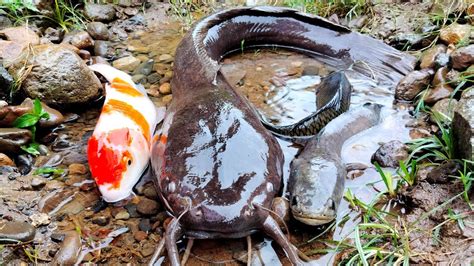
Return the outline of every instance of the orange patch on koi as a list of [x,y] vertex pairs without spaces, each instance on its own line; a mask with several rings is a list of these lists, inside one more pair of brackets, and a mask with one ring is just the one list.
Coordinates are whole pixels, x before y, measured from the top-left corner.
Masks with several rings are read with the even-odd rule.
[[107,112],[116,111],[121,113],[125,115],[131,119],[133,121],[140,127],[143,133],[145,138],[148,142],[149,144],[150,138],[150,126],[143,115],[130,105],[122,101],[112,99],[107,102],[107,103],[103,108],[103,112]]
[[114,78],[111,84],[111,87],[121,93],[126,94],[133,97],[142,96],[143,96],[143,94],[131,85],[123,80],[119,78]]

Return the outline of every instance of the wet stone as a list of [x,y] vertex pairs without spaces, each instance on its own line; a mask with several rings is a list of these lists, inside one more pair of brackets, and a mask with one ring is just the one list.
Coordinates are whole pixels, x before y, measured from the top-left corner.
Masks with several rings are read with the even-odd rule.
[[154,186],[152,184],[147,186],[146,186],[143,192],[146,197],[150,199],[158,199],[158,194]]
[[88,171],[86,166],[83,164],[73,163],[68,166],[68,171],[70,175],[82,175],[87,174]]
[[142,249],[140,249],[140,252],[142,256],[147,257],[153,254],[155,250],[156,247],[151,243],[145,243]]
[[26,129],[10,128],[0,128],[0,152],[5,153],[17,153],[21,151],[21,146],[26,145],[31,139],[32,135],[30,131]]
[[454,91],[452,87],[446,84],[438,84],[438,85],[431,89],[430,88],[424,98],[425,103],[429,104],[433,104],[440,100],[450,97],[453,91]]
[[[0,167],[7,166],[15,166],[15,164],[12,159],[7,156],[6,154],[2,153],[0,153]],[[3,174],[3,171],[2,172]]]
[[[40,45],[34,47],[31,53],[35,56],[30,56],[26,62],[24,61],[19,62],[14,65],[15,71],[19,71],[25,63],[35,65],[22,84],[22,88],[30,98],[39,98],[47,104],[51,104],[65,107],[70,104],[75,104],[86,103],[98,96],[99,88],[101,88],[101,83],[95,75],[77,54],[61,45]],[[62,88],[60,91],[54,88]]]
[[91,22],[87,24],[87,31],[90,35],[90,36],[96,40],[108,40],[109,38],[109,34],[107,26],[103,23],[99,22]]
[[171,87],[170,83],[166,82],[166,83],[161,84],[159,88],[159,92],[164,95],[167,95],[171,93]]
[[154,97],[158,97],[160,96],[159,89],[160,86],[156,84],[153,84],[149,87],[151,88],[146,89],[147,94]]
[[98,56],[106,56],[108,52],[109,48],[109,43],[108,41],[96,40],[94,46],[94,50],[93,50],[95,55]]
[[64,233],[60,233],[56,232],[51,234],[51,238],[53,241],[58,243],[63,241],[65,237],[65,234]]
[[431,70],[423,70],[419,71],[413,71],[406,75],[399,83],[396,88],[395,95],[396,99],[402,100],[409,101],[413,100],[418,94],[430,84],[432,72]]
[[164,54],[160,55],[158,59],[159,63],[169,64],[169,63],[173,62],[174,59],[172,55],[168,54]]
[[166,104],[170,103],[172,99],[172,95],[166,95],[162,98],[162,102],[165,104]]
[[441,67],[443,68],[439,68],[435,73],[431,82],[432,85],[435,86],[441,84],[447,83],[446,80],[446,76],[449,71],[450,70],[446,67]]
[[147,76],[147,81],[152,84],[157,83],[158,83],[161,78],[161,75],[157,73],[153,73]]
[[0,66],[0,100],[7,100],[9,99],[8,95],[9,96],[10,89],[14,81],[13,78],[3,66]]
[[432,171],[427,174],[426,181],[430,182],[431,183],[447,183],[450,179],[452,176],[456,176],[458,175],[460,170],[462,170],[460,164],[453,160],[448,160],[450,161],[443,161],[439,166],[435,167]]
[[91,37],[88,32],[84,31],[80,31],[78,32],[73,32],[66,34],[64,38],[62,43],[66,43],[70,44],[79,49],[85,49],[92,48],[94,45],[94,41]]
[[137,242],[141,242],[141,241],[146,239],[148,236],[146,232],[140,231],[138,231],[134,233],[134,237]]
[[108,224],[109,222],[109,217],[103,216],[97,216],[99,217],[95,217],[92,219],[92,223],[96,224],[100,226],[104,226]]
[[463,159],[472,160],[474,153],[474,92],[474,87],[471,87],[463,92],[462,96],[457,105],[452,122],[453,135],[454,139],[454,146],[455,154],[456,158]]
[[60,30],[50,27],[48,27],[45,31],[43,36],[53,43],[57,43],[61,42],[62,38],[63,38],[64,32]]
[[91,57],[91,55],[89,51],[85,50],[80,50],[78,54],[83,60],[89,60]]
[[433,68],[435,65],[435,59],[439,54],[444,53],[445,53],[447,48],[446,46],[442,44],[438,44],[427,50],[423,53],[423,55],[420,60],[420,68]]
[[153,58],[148,60],[140,64],[133,73],[133,74],[137,74],[148,75],[150,74],[153,68],[154,62]]
[[30,172],[32,167],[33,161],[33,157],[29,154],[22,154],[17,157],[16,162],[19,170],[22,175],[25,175]]
[[444,43],[449,44],[456,44],[463,40],[465,40],[469,38],[471,30],[471,26],[467,24],[459,24],[455,22],[440,30],[440,38]]
[[130,218],[130,214],[126,211],[124,210],[119,212],[113,217],[117,220],[128,220]]
[[470,66],[470,65],[474,64],[474,44],[473,44],[457,49],[451,54],[451,59],[453,68],[459,70],[463,70]]
[[140,215],[137,211],[137,205],[133,204],[134,203],[130,203],[126,205],[125,208],[128,212],[131,218],[136,218],[140,217]]
[[136,74],[138,75],[133,75],[132,77],[132,81],[135,83],[141,83],[146,82],[146,78],[145,75],[141,74]]
[[111,5],[105,5],[89,3],[85,5],[84,12],[85,16],[94,21],[110,21],[114,19],[115,17],[115,8]]
[[116,60],[112,63],[113,67],[117,68],[120,70],[131,72],[132,71],[140,65],[140,60],[135,57],[131,56],[127,56]]
[[150,219],[141,219],[138,226],[141,231],[148,232],[152,229],[150,221]]
[[34,190],[38,190],[45,186],[46,182],[43,178],[35,176],[35,177],[32,178],[31,182],[31,186]]
[[140,201],[137,206],[137,211],[142,214],[145,215],[154,215],[158,213],[160,206],[156,201],[144,197],[140,197]]
[[5,28],[10,27],[12,24],[11,20],[7,17],[2,15],[0,15],[0,30],[4,29]]
[[[448,99],[443,99],[435,103],[431,109],[432,113],[439,113],[448,118],[452,119],[454,114],[454,111],[457,105],[457,101],[458,100],[446,98]],[[435,122],[434,116],[430,115],[431,122]]]
[[58,252],[56,254],[52,263],[54,265],[73,265],[76,263],[77,259],[82,247],[81,243],[81,239],[79,233],[75,231],[69,231],[65,233],[65,237]]
[[385,167],[392,167],[394,168],[399,166],[399,162],[405,160],[408,156],[408,147],[403,143],[397,140],[393,140],[384,144],[373,154],[372,158],[372,162],[377,162],[380,166]]
[[35,236],[36,230],[33,226],[25,222],[13,221],[8,221],[2,220],[0,223],[0,244],[14,244],[20,242],[27,242],[33,240]]
[[450,61],[450,55],[449,55],[446,53],[441,53],[437,55],[434,62],[434,68],[436,69],[442,67],[444,67],[448,65]]
[[43,226],[44,225],[48,225],[51,221],[49,216],[45,213],[35,213],[29,216],[30,221],[31,219],[31,224],[35,227]]

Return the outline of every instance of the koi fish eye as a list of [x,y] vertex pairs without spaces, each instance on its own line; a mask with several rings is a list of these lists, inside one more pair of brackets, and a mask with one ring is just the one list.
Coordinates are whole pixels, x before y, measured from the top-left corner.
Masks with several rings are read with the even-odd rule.
[[132,160],[130,159],[128,159],[127,163],[129,167],[132,163]]

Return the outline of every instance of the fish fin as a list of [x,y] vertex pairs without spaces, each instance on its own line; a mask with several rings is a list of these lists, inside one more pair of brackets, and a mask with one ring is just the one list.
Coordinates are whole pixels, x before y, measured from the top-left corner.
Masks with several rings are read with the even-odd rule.
[[[95,65],[90,65],[89,67],[92,71],[100,73],[101,75],[105,77],[109,83],[112,82],[113,79],[118,77],[131,85],[135,87],[137,87],[133,81],[130,75],[109,65],[105,64],[93,64]],[[141,91],[145,89],[142,88],[137,88]]]

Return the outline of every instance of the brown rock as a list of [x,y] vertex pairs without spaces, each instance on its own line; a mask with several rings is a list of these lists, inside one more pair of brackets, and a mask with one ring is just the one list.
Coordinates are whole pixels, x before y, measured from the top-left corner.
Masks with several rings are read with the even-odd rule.
[[0,36],[5,36],[7,40],[16,42],[25,46],[30,45],[28,44],[36,45],[40,43],[40,40],[37,34],[32,30],[25,26],[22,26],[18,27],[6,28],[0,31]]
[[[436,102],[431,109],[432,113],[437,113],[437,114],[447,118],[452,119],[454,114],[454,110],[455,110],[458,103],[457,100],[453,99],[446,98]],[[435,123],[436,121],[434,116],[430,114],[430,120]]]
[[444,43],[449,44],[456,44],[460,42],[462,40],[466,40],[470,37],[471,26],[466,24],[459,24],[455,22],[440,30],[440,38]]
[[70,175],[83,175],[87,173],[88,171],[86,166],[82,164],[78,164],[74,163],[74,164],[69,165],[68,170]]
[[433,104],[442,99],[449,98],[454,90],[453,89],[452,87],[446,84],[440,84],[433,88],[434,89],[429,89],[427,93],[424,98],[425,103],[429,104]]
[[91,53],[89,51],[85,50],[80,50],[78,54],[82,59],[87,61],[87,60],[91,59]]
[[398,84],[396,88],[395,94],[395,98],[401,100],[410,101],[414,99],[420,92],[428,86],[431,80],[432,70],[425,69],[418,71],[413,71],[406,75]]
[[170,83],[163,83],[159,88],[159,92],[164,95],[170,94],[171,92],[171,88]]
[[447,48],[446,46],[442,44],[438,44],[429,49],[424,52],[420,60],[421,61],[420,66],[420,68],[433,68],[435,65],[435,59],[439,54],[444,53],[445,53]]
[[428,130],[421,128],[414,128],[409,131],[409,135],[411,139],[416,139],[430,137],[431,135],[431,134]]
[[447,67],[441,67],[443,68],[439,68],[435,73],[433,79],[431,83],[431,85],[435,86],[441,84],[445,84],[446,82],[446,77],[449,70]]
[[83,31],[76,32],[78,31],[74,32],[73,32],[66,34],[62,42],[63,43],[67,43],[72,45],[78,48],[79,49],[85,49],[92,48],[94,45],[94,41],[88,33],[89,32]]
[[127,56],[113,61],[112,65],[116,68],[121,70],[131,72],[140,65],[140,60],[135,57],[131,56]]
[[160,206],[155,200],[152,200],[144,197],[140,197],[140,201],[137,205],[137,210],[140,214],[147,215],[154,215],[158,213]]
[[149,89],[146,89],[147,94],[154,97],[159,97],[160,95],[159,90],[160,86],[156,84],[152,84]]
[[451,55],[451,59],[453,68],[459,70],[463,70],[470,66],[470,65],[474,64],[474,44],[463,47],[462,47],[454,51]]
[[32,133],[26,129],[10,128],[0,128],[0,152],[5,153],[17,153],[21,151],[21,146],[26,145],[30,141],[32,137]]
[[148,236],[146,232],[140,231],[138,231],[134,233],[134,237],[137,242],[141,242],[141,241],[146,239]]
[[11,41],[0,40],[0,58],[3,58],[5,66],[6,65],[8,65],[20,56],[23,50],[26,46],[22,44]]
[[431,183],[446,183],[449,181],[450,177],[458,175],[460,170],[462,170],[461,165],[455,161],[453,160],[448,160],[450,161],[445,161],[443,162],[439,165],[435,167],[432,171],[427,174],[426,181],[430,182]]
[[0,153],[0,166],[15,166],[15,164],[12,159],[9,158],[6,154],[2,153]]
[[[47,119],[41,119],[38,123],[39,126],[44,128],[57,126],[57,125],[61,124],[64,120],[64,116],[58,111],[41,102],[42,107],[45,112],[49,114],[49,118]],[[20,104],[22,105],[18,106],[18,110],[27,109],[28,111],[26,112],[30,112],[33,110],[34,102],[34,101],[29,98],[27,98]],[[14,107],[16,106],[11,106]],[[0,112],[1,114],[1,109]]]

